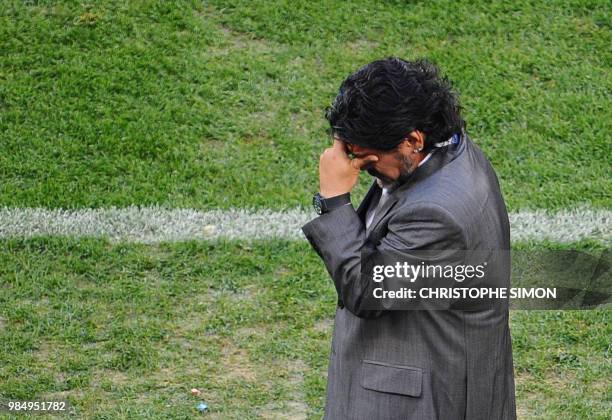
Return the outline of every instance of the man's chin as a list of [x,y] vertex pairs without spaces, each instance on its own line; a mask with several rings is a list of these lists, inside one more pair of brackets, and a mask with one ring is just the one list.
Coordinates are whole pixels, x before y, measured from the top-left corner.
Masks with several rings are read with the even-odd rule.
[[395,181],[384,179],[377,177],[375,177],[376,183],[377,183],[379,187],[386,189],[394,189],[397,183]]
[[395,181],[383,175],[374,169],[372,168],[368,168],[367,171],[370,175],[376,178],[382,182],[387,184],[391,184]]
[[386,177],[377,176],[373,175],[376,179],[377,184],[381,187],[389,190],[393,190],[409,180],[412,176],[412,172],[407,173],[403,173],[397,180],[393,180]]

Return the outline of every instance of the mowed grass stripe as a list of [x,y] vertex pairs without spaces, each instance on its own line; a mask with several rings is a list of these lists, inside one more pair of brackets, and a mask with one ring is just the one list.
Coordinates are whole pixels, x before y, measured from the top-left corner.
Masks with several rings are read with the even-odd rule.
[[[193,240],[238,239],[269,239],[273,238],[295,240],[305,239],[299,227],[315,216],[313,212],[297,208],[282,211],[237,209],[204,211],[192,209],[172,209],[161,207],[142,207],[133,206],[124,208],[108,208],[69,210],[36,208],[0,208],[0,237],[70,236],[75,237],[104,237],[114,241],[144,243],[171,242]],[[546,240],[559,243],[569,243],[589,239],[609,243],[612,238],[612,211],[601,209],[578,208],[554,212],[539,210],[520,211],[510,214],[512,240],[516,242]]]

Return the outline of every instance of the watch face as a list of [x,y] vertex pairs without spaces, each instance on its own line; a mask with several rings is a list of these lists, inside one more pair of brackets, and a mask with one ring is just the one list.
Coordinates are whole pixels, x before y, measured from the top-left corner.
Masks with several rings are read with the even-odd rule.
[[319,193],[318,193],[313,196],[313,206],[317,214],[321,215],[322,213],[322,208],[321,197]]

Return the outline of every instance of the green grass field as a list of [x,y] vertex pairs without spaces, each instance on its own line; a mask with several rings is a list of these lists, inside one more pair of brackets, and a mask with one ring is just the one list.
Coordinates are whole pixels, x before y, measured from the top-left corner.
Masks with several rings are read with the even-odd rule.
[[[535,208],[554,210],[583,206],[612,208],[610,141],[612,34],[609,1],[359,1],[353,2],[171,1],[0,1],[0,207],[77,208],[159,204],[175,208],[273,208],[307,207],[317,186],[317,157],[328,142],[323,114],[342,80],[359,66],[382,56],[429,57],[441,66],[460,92],[469,131],[491,160],[498,173],[510,211]],[[321,418],[336,294],[319,259],[305,242],[189,242],[154,245],[112,244],[102,239],[44,237],[33,239],[0,239],[0,399],[66,398],[80,418],[194,418],[198,400],[210,404],[209,418]],[[511,313],[519,413],[522,418],[608,418],[612,405],[609,310],[521,312]],[[193,386],[204,391],[200,399],[188,394]],[[556,246],[533,243],[527,247]]]
[[[0,260],[2,314],[0,336],[0,393],[15,398],[69,399],[81,416],[99,418],[187,418],[194,415],[198,400],[188,394],[191,387],[201,388],[215,418],[286,418],[321,417],[335,296],[332,286],[324,280],[326,272],[307,244],[286,242],[244,243],[188,243],[161,246],[113,245],[97,240],[44,239],[6,242]],[[610,342],[610,311],[512,312],[512,325],[519,411],[526,418],[605,418],[609,412]]]
[[424,2],[309,2],[227,1],[198,2],[100,1],[86,5],[76,1],[3,1],[0,10],[0,130],[2,137],[0,160],[0,203],[9,206],[80,207],[123,206],[136,203],[200,208],[255,207],[282,208],[308,204],[317,180],[315,162],[328,141],[323,113],[346,75],[371,60],[393,54],[409,59],[425,56],[439,63],[460,92],[469,131],[491,159],[499,174],[509,208],[562,208],[583,204],[610,208],[611,201],[609,184],[611,100],[611,33],[608,1],[498,1],[474,5],[468,1]]

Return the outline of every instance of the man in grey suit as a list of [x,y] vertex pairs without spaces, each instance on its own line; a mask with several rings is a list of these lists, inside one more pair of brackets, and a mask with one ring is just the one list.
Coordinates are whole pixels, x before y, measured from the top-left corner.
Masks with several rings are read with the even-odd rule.
[[[393,57],[368,64],[346,79],[327,115],[335,143],[321,155],[319,166],[320,190],[312,200],[320,215],[301,228],[323,261],[335,285],[338,297],[329,367],[325,419],[515,419],[516,415],[512,353],[507,299],[483,308],[449,308],[445,310],[375,310],[364,305],[372,288],[361,277],[362,250],[400,251],[406,254],[421,252],[490,251],[508,255],[510,244],[508,216],[496,175],[486,157],[466,134],[457,98],[448,81],[440,76],[436,67],[425,61],[407,61]],[[351,205],[350,194],[361,170],[366,170],[376,179],[357,211]],[[490,268],[507,288],[510,274],[509,256],[494,259]]]

